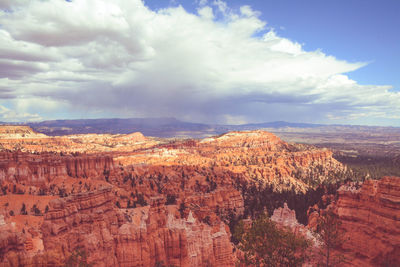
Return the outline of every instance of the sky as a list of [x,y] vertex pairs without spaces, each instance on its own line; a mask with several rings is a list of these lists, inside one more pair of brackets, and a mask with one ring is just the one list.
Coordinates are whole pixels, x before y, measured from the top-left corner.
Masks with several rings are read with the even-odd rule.
[[58,119],[150,117],[172,117],[191,122],[239,124],[275,121],[304,122],[310,123],[400,126],[400,15],[400,1],[394,0],[240,0],[223,1],[219,0],[70,0],[0,0],[0,122],[19,122]]

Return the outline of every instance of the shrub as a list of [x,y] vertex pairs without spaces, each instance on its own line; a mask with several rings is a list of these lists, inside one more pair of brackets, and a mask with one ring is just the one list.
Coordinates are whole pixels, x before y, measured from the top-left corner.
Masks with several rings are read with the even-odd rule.
[[302,236],[293,234],[290,229],[279,227],[264,214],[256,220],[250,226],[246,227],[242,221],[238,224],[234,232],[235,239],[239,241],[238,247],[244,252],[244,257],[239,261],[245,265],[262,266],[301,266],[308,258],[307,250],[311,243]]

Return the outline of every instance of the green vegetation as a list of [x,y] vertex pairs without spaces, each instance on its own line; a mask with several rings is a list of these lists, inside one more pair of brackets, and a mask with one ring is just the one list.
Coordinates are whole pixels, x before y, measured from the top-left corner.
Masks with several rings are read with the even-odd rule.
[[23,203],[21,208],[20,213],[22,215],[27,215],[26,207],[25,203]]
[[184,202],[181,202],[178,211],[179,209],[179,211],[181,218],[184,218],[184,214],[187,207],[186,206]]
[[87,255],[85,251],[80,249],[76,249],[67,260],[65,266],[63,267],[90,267],[94,265],[88,263],[87,260]]
[[279,227],[264,214],[247,227],[242,220],[235,228],[234,237],[239,241],[238,246],[244,253],[243,259],[240,259],[240,263],[247,265],[260,266],[289,266],[291,267],[300,266],[308,260],[308,255],[307,251],[310,246],[310,242],[300,235],[296,235],[286,228]]
[[385,176],[400,176],[400,158],[380,156],[368,156],[370,155],[362,156],[350,156],[338,155],[334,157],[342,163],[348,166],[352,171],[349,175],[348,179],[349,178],[356,181],[368,179],[379,179]]
[[255,218],[266,211],[271,215],[276,208],[283,207],[284,202],[288,203],[288,207],[296,212],[296,217],[299,222],[306,225],[308,221],[307,214],[307,210],[312,206],[316,204],[322,208],[324,208],[330,203],[324,203],[322,200],[322,196],[326,194],[334,194],[340,185],[340,183],[336,184],[321,185],[313,189],[309,189],[305,194],[301,193],[297,193],[293,190],[279,192],[275,191],[273,187],[269,185],[261,186],[257,186],[253,184],[249,186],[245,184],[238,184],[238,190],[241,192],[244,199],[244,204],[245,208],[244,217],[250,216],[251,218]]
[[175,195],[167,194],[166,201],[166,205],[175,205],[177,203],[176,199],[177,197]]
[[32,213],[33,211],[35,216],[39,216],[42,215],[40,209],[36,206],[38,205],[34,204],[31,209]]
[[135,202],[135,206],[138,205],[143,206],[141,207],[148,205],[148,204],[143,195],[144,194],[139,193],[141,194],[137,194],[137,201]]
[[318,218],[317,227],[317,237],[322,244],[320,255],[322,256],[321,265],[322,266],[330,267],[337,266],[345,261],[344,257],[342,255],[332,254],[332,250],[340,246],[345,242],[344,233],[340,227],[341,223],[336,214],[335,214],[330,210],[328,210]]

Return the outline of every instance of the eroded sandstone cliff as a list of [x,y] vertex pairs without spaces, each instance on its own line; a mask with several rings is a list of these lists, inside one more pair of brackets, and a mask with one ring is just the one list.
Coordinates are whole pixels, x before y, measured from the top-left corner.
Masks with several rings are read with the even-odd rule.
[[347,241],[342,246],[343,252],[349,259],[351,266],[400,266],[400,177],[385,177],[380,180],[367,180],[360,189],[350,185],[345,185],[340,188],[339,193],[339,198],[336,206],[338,215],[342,223],[342,227],[346,232],[346,237]]
[[45,220],[42,227],[44,247],[47,251],[51,251],[63,258],[67,258],[74,250],[81,249],[88,252],[88,261],[98,266],[153,266],[157,263],[176,266],[233,266],[233,259],[232,246],[229,240],[229,235],[223,223],[212,226],[199,222],[190,212],[187,218],[181,218],[176,206],[166,206],[164,197],[152,198],[150,206],[128,210],[115,208],[110,188],[105,188],[95,192],[91,192],[56,200],[50,203],[50,210],[45,216]]
[[77,152],[92,153],[102,153],[107,152],[112,154],[117,163],[124,165],[136,165],[140,164],[155,165],[183,165],[207,167],[221,167],[236,173],[242,174],[248,181],[271,185],[278,191],[293,189],[303,193],[321,183],[328,182],[343,174],[347,169],[334,159],[330,151],[309,146],[294,144],[288,144],[269,132],[260,131],[231,132],[222,135],[198,140],[167,140],[148,138],[139,133],[124,135],[98,135],[94,134],[65,136],[61,137],[47,137],[37,136],[28,126],[22,129],[14,128],[12,132],[28,132],[26,137],[3,134],[1,136],[1,150],[37,152],[73,153]]
[[[3,150],[0,154],[0,204],[4,207],[5,229],[0,237],[1,262],[5,266],[19,265],[26,266],[60,266],[76,251],[86,251],[90,262],[98,266],[152,266],[159,264],[178,266],[234,266],[235,256],[230,239],[230,226],[245,213],[245,209],[254,204],[262,211],[266,204],[262,201],[267,199],[279,204],[276,199],[257,197],[249,200],[248,196],[260,193],[282,195],[279,191],[298,193],[309,191],[322,182],[329,183],[340,179],[346,168],[334,159],[330,151],[303,145],[289,144],[264,131],[234,132],[201,140],[158,140],[146,138],[140,134],[122,135],[83,135],[45,138],[29,135],[2,139]],[[277,211],[274,216],[280,223],[294,227],[295,231],[308,233],[304,227],[297,223],[294,213],[285,208]],[[263,190],[270,186],[271,191]]]
[[0,183],[4,181],[16,184],[33,185],[37,186],[46,184],[57,178],[68,178],[66,177],[78,178],[97,177],[104,176],[104,172],[109,172],[113,170],[114,166],[113,158],[111,156],[103,155],[82,155],[78,156],[66,155],[65,156],[52,153],[47,153],[35,154],[19,152],[0,152]]

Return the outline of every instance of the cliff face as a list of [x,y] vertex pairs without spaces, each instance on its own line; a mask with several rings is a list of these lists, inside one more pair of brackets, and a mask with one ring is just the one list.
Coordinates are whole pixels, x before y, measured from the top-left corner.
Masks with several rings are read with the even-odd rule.
[[153,266],[157,263],[162,263],[167,266],[233,266],[233,258],[232,247],[229,241],[229,234],[222,223],[212,226],[201,223],[190,214],[187,219],[179,217],[176,206],[165,206],[163,197],[152,198],[150,207],[146,207],[126,210],[113,208],[111,189],[107,188],[93,192],[56,200],[50,203],[50,210],[45,216],[45,220],[42,226],[44,249],[65,259],[74,251],[78,249],[84,249],[88,254],[88,261],[96,266]]
[[25,266],[29,267],[62,266],[62,262],[56,255],[52,255],[51,252],[43,251],[43,246],[42,241],[36,232],[32,231],[21,232],[15,224],[4,221],[4,216],[0,214],[0,267],[4,267]]
[[111,171],[114,167],[113,158],[109,156],[100,155],[64,156],[56,155],[52,153],[44,153],[39,155],[19,152],[0,152],[0,182],[9,182],[28,185],[43,185],[50,182],[56,178],[67,178],[65,177],[79,178],[96,177],[103,176],[104,171]]
[[318,149],[313,147],[286,143],[273,134],[263,131],[250,131],[246,132],[232,132],[220,136],[207,138],[199,141],[179,142],[156,146],[150,150],[135,151],[134,156],[121,156],[117,160],[127,165],[132,164],[175,165],[186,165],[208,167],[218,167],[242,175],[247,182],[253,182],[271,185],[278,191],[293,189],[297,192],[306,192],[309,188],[339,176],[345,172],[346,168],[332,157],[332,152],[325,149]]
[[[1,141],[0,150],[17,150],[33,152],[55,152],[72,153],[76,152],[95,153],[109,152],[121,165],[180,165],[206,167],[219,167],[242,175],[247,181],[271,185],[278,191],[295,189],[296,192],[306,192],[309,188],[331,179],[345,171],[344,166],[332,158],[332,153],[324,149],[317,149],[313,147],[286,143],[273,134],[263,131],[230,132],[219,136],[199,140],[174,141],[148,138],[139,133],[135,133],[127,135],[98,135],[94,134],[65,136],[59,137],[35,136],[34,132],[27,127],[11,129],[0,127],[0,137]],[[26,135],[15,136],[19,131]],[[42,175],[31,179],[43,179]],[[71,169],[73,176],[75,170]],[[6,134],[1,135],[1,130]]]
[[[334,174],[343,171],[344,167],[332,158],[332,153],[326,150],[285,143],[273,134],[262,131],[245,132],[235,132],[201,140],[172,141],[168,140],[150,140],[140,134],[122,135],[91,135],[38,138],[33,137],[2,139],[3,152],[0,152],[0,203],[6,204],[7,223],[15,222],[17,227],[0,238],[4,253],[2,261],[8,266],[14,261],[23,266],[39,266],[49,264],[60,265],[75,252],[81,250],[87,252],[89,262],[97,266],[153,266],[157,264],[180,266],[234,266],[234,259],[228,223],[244,214],[244,200],[239,190],[269,184],[277,190],[288,190],[305,191],[315,183],[327,180]],[[283,209],[278,219],[285,223],[287,217],[296,231],[304,231],[295,221],[293,213]],[[35,153],[7,152],[11,147]],[[64,155],[48,152],[36,153],[36,151],[61,151]],[[68,154],[76,151],[85,152],[85,154]],[[41,242],[42,250],[36,243]],[[38,233],[33,235],[29,231]]]
[[339,191],[339,198],[337,204],[337,212],[344,228],[347,232],[346,236],[349,240],[344,243],[342,248],[347,256],[351,257],[352,266],[400,266],[400,177],[385,177],[377,181],[369,180],[364,183],[361,189],[356,189],[350,186],[342,186]]
[[23,253],[24,251],[24,246],[25,238],[23,234],[21,233],[16,232],[13,228],[11,224],[7,224],[4,220],[4,216],[0,214],[0,267],[2,262],[4,263],[5,260],[13,254]]
[[147,199],[160,195],[171,196],[177,200],[177,204],[184,203],[186,207],[192,210],[200,220],[208,216],[213,218],[213,213],[217,213],[223,216],[227,216],[231,214],[240,215],[244,213],[244,203],[243,198],[239,191],[234,187],[235,181],[238,175],[220,168],[216,168],[212,169],[204,167],[192,166],[144,166],[126,167],[124,173],[119,173],[114,175],[116,181],[111,182],[117,184],[127,192],[126,199],[130,199],[132,204],[136,199],[132,199],[130,192],[140,192]]

